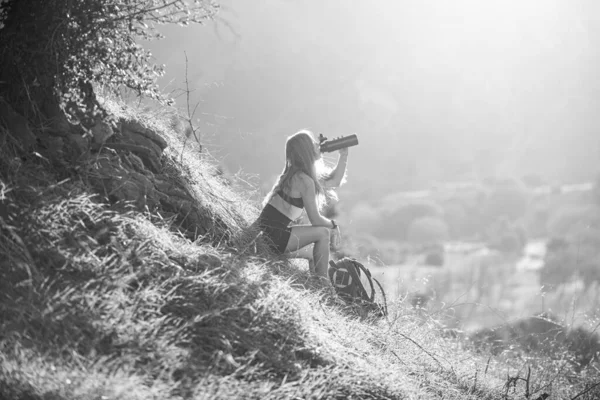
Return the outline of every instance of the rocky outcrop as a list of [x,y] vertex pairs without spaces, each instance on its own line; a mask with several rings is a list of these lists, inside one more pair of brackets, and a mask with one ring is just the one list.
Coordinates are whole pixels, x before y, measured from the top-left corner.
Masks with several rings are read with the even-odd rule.
[[104,147],[131,152],[141,159],[145,167],[156,173],[160,172],[162,154],[167,145],[166,141],[159,135],[136,121],[132,121],[122,120],[117,123],[116,130],[107,123],[102,121],[91,128],[92,138],[92,148],[97,151]]
[[136,121],[120,121],[115,128],[103,123],[92,129],[93,135],[89,160],[89,182],[101,195],[112,203],[127,202],[140,211],[148,211],[169,220],[193,241],[200,236],[210,235],[216,227],[221,228],[225,224],[210,211],[210,207],[194,194],[181,175],[181,168],[171,168],[176,161],[164,155],[167,143],[160,135]]
[[13,147],[20,149],[21,159],[25,160],[31,156],[41,157],[48,166],[62,168],[67,175],[75,167],[80,175],[86,178],[91,187],[106,201],[131,205],[138,211],[149,212],[170,222],[186,236],[195,241],[199,236],[210,240],[213,233],[220,241],[227,240],[227,225],[206,201],[191,186],[191,180],[184,176],[185,170],[176,160],[164,154],[168,144],[160,134],[135,120],[121,119],[113,123],[100,121],[86,132],[81,126],[68,124],[59,130],[50,122],[44,127],[32,127],[26,118],[17,112],[0,95],[0,143],[11,143]]

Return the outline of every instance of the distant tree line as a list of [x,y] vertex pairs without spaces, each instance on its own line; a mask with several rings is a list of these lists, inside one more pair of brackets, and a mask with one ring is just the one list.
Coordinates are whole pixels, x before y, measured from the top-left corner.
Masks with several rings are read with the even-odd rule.
[[415,199],[401,199],[376,206],[361,205],[353,210],[353,219],[363,225],[363,229],[382,239],[421,245],[440,243],[447,240],[486,241],[490,247],[506,252],[515,253],[522,249],[526,241],[526,232],[520,221],[527,212],[529,205],[529,196],[527,190],[516,181],[505,181],[463,191],[433,192],[427,198]]

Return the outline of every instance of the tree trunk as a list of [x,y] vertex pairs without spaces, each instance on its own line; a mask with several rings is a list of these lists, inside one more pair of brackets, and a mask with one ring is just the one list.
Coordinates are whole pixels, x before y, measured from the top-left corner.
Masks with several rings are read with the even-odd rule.
[[[57,0],[11,0],[3,6],[8,10],[3,22],[4,26],[0,31],[0,57],[2,64],[0,71],[0,95],[16,114],[24,118],[33,127],[47,131],[57,135],[66,135],[72,128],[59,104],[59,98],[56,91],[56,72],[60,67],[57,63],[56,53],[62,51],[60,26],[64,23],[65,16],[59,13],[64,10],[67,1]],[[10,133],[20,135],[24,130]],[[28,138],[22,137],[23,141],[27,142]]]

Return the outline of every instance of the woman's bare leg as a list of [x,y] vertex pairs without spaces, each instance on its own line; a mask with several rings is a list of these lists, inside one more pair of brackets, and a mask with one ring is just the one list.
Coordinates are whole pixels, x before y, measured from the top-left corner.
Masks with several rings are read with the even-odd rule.
[[315,271],[318,276],[327,277],[327,272],[329,260],[330,232],[328,228],[324,227],[319,227],[307,225],[303,225],[299,226],[292,226],[291,233],[285,252],[287,253],[296,251],[310,244],[314,243],[313,252],[313,258],[315,265]]

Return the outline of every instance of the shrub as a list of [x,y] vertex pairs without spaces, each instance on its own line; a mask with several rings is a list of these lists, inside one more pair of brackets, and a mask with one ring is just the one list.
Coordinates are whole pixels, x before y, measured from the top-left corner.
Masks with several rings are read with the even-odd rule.
[[547,252],[544,262],[544,267],[540,272],[540,283],[549,287],[553,288],[575,277],[582,279],[586,288],[590,286],[595,282],[600,282],[600,273],[597,266],[600,261],[600,253],[598,245],[600,242],[600,232],[595,230],[585,232],[586,237],[585,240],[577,239],[578,235],[573,235],[570,239],[558,238],[551,239],[547,247]]
[[550,214],[548,206],[544,205],[536,205],[530,210],[524,219],[527,228],[527,232],[533,237],[545,237],[547,234],[547,229],[548,221]]
[[528,205],[528,196],[526,191],[523,186],[515,182],[509,181],[508,182],[496,183],[485,199],[483,210],[485,216],[488,221],[493,221],[501,216],[513,221],[525,215]]
[[418,244],[438,243],[447,240],[448,236],[448,228],[444,221],[436,217],[423,217],[417,219],[412,222],[408,230],[408,240],[413,243]]
[[527,240],[527,236],[524,228],[520,225],[510,221],[505,218],[498,218],[491,225],[486,232],[487,243],[490,248],[506,253],[517,253],[521,251],[526,244]]
[[569,206],[564,206],[551,215],[548,221],[547,230],[550,235],[562,237],[568,237],[579,233],[585,230],[589,227],[600,228],[600,212],[597,208],[586,205],[571,205]]
[[552,216],[548,223],[548,232],[553,236],[547,245],[548,250],[545,259],[545,266],[541,272],[540,279],[542,284],[553,287],[574,277],[582,279],[587,289],[592,283],[600,281],[597,265],[600,260],[600,212],[596,207],[588,205],[564,206]]
[[527,174],[521,177],[521,181],[528,187],[531,188],[535,188],[546,185],[547,183],[544,178],[537,174],[533,173],[529,174]]
[[426,265],[437,266],[443,266],[445,261],[444,255],[443,248],[441,250],[429,251],[426,256],[424,262]]
[[449,201],[442,205],[443,209],[444,221],[447,223],[450,234],[453,238],[459,238],[470,234],[470,225],[472,218],[469,214],[466,206],[462,204],[457,200]]
[[575,272],[574,266],[576,265],[576,260],[570,248],[566,246],[552,250],[549,248],[544,260],[544,267],[540,271],[540,284],[551,289],[565,282],[568,282]]
[[376,209],[368,204],[363,202],[359,202],[352,209],[350,213],[352,222],[351,227],[355,230],[364,233],[372,233],[380,223],[381,216],[381,212]]
[[413,221],[423,217],[438,217],[442,215],[441,208],[433,202],[427,201],[415,201],[400,206],[395,210],[391,212],[386,212],[383,219],[383,222],[376,231],[377,236],[383,238],[404,241],[408,239],[408,231]]

